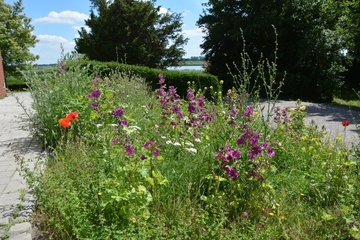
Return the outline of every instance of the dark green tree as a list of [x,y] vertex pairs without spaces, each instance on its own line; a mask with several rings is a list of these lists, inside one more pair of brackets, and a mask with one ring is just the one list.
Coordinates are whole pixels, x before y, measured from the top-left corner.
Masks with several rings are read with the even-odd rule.
[[239,65],[244,44],[240,30],[241,29],[246,42],[245,49],[254,63],[258,60],[261,52],[265,58],[274,59],[274,52],[276,48],[273,24],[277,31],[278,46],[276,63],[278,71],[288,73],[283,90],[285,94],[312,100],[323,101],[330,100],[333,94],[341,85],[340,73],[344,70],[343,61],[345,57],[344,50],[348,49],[350,42],[345,37],[344,24],[343,17],[348,9],[347,1],[328,0],[324,1],[300,0],[276,0],[272,1],[254,0],[210,0],[204,6],[205,8],[197,23],[199,27],[203,28],[205,35],[202,46],[208,65],[207,69],[210,73],[215,74],[231,83],[226,64],[231,68],[234,63]]
[[36,36],[31,33],[35,29],[31,24],[31,19],[29,18],[23,13],[24,9],[22,5],[22,0],[18,0],[11,5],[5,3],[4,0],[0,0],[0,49],[3,59],[4,69],[6,76],[20,73],[16,70],[23,70],[33,62],[39,58],[37,55],[32,54],[29,50],[29,48],[34,47],[37,42]]
[[161,68],[168,66],[176,66],[180,63],[185,52],[183,46],[187,43],[187,39],[181,34],[182,18],[181,14],[168,12],[160,15],[160,6],[155,6],[155,1],[123,0],[105,1],[107,0],[93,0],[89,19],[84,22],[90,29],[89,33],[84,27],[79,32],[80,37],[76,39],[76,51],[87,56],[90,60],[109,61],[115,61],[130,64]]

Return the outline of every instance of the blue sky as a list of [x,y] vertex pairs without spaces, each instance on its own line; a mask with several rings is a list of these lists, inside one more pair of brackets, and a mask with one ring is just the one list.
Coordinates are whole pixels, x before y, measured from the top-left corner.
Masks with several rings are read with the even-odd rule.
[[[90,0],[23,0],[24,13],[32,20],[32,24],[35,28],[32,34],[36,35],[39,41],[34,48],[30,49],[34,54],[40,55],[40,59],[36,62],[39,64],[48,64],[57,62],[61,55],[61,43],[66,53],[74,50],[75,43],[74,39],[78,37],[77,31],[84,25],[84,19],[88,18],[90,11]],[[206,0],[158,0],[156,4],[162,6],[162,10],[169,9],[173,12],[182,13],[183,17],[183,33],[189,40],[185,48],[186,53],[185,57],[199,56],[202,51],[199,46],[201,44],[203,35],[200,30],[196,26],[196,22],[202,12],[202,8],[201,3],[208,1]],[[12,0],[5,0],[6,3],[11,4],[15,1]]]

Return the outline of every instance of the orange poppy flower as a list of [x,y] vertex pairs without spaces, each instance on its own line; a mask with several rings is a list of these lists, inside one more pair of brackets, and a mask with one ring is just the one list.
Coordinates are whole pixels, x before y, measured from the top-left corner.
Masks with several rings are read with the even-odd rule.
[[66,119],[67,118],[72,121],[74,121],[72,120],[78,121],[78,119],[79,115],[77,111],[73,111],[75,112],[71,112],[67,115]]
[[346,120],[344,120],[343,122],[342,120],[342,125],[345,127],[349,125],[350,125],[350,121]]
[[61,118],[59,121],[59,125],[64,128],[67,128],[71,126],[71,120],[68,118]]

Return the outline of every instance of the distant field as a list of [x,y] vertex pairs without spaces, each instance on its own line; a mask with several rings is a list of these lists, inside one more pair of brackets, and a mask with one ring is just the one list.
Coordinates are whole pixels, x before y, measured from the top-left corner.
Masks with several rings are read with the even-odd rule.
[[203,61],[185,61],[181,63],[180,66],[201,66],[206,63]]

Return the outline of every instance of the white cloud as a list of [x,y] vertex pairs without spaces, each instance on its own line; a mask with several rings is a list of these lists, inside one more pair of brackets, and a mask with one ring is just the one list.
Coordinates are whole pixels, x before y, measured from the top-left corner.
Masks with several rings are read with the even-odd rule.
[[74,50],[75,44],[75,42],[74,41],[70,41],[64,38],[64,37],[52,35],[37,35],[37,38],[39,41],[36,46],[37,48],[50,49],[60,49],[61,44],[62,45],[65,51],[70,51]]
[[54,11],[51,11],[47,16],[42,18],[38,18],[34,20],[34,23],[40,22],[49,23],[59,23],[70,24],[74,24],[77,22],[82,22],[89,17],[85,14],[74,11],[70,11],[66,10],[68,11],[63,11],[59,13]]
[[196,29],[183,30],[183,32],[185,36],[190,38],[191,37],[200,37],[204,36],[204,32],[203,34],[202,31],[200,28],[196,28]]

